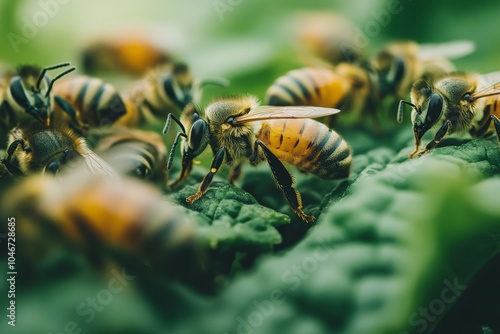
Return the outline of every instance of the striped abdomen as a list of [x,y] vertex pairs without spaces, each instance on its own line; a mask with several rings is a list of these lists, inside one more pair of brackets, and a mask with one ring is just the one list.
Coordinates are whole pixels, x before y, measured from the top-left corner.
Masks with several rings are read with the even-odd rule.
[[305,105],[323,107],[334,107],[338,106],[351,89],[351,82],[342,76],[329,69],[319,68],[303,68],[291,71],[277,79],[267,91],[265,100],[267,105],[286,106],[295,105],[300,106]]
[[53,93],[64,98],[80,113],[78,117],[81,122],[89,126],[109,125],[114,122],[126,113],[126,108],[124,102],[113,85],[104,82],[100,79],[82,76],[77,76],[59,83],[54,86]]
[[158,158],[159,153],[153,145],[142,141],[124,140],[114,144],[109,150],[108,152],[111,156],[107,159],[111,166],[115,166],[115,168],[122,171],[127,174],[143,179],[152,179],[160,168]]
[[152,180],[161,179],[166,182],[166,163],[165,159],[167,152],[165,145],[161,136],[153,132],[142,131],[137,129],[117,128],[111,130],[99,143],[95,149],[97,153],[102,155],[109,164],[118,172],[146,180]]
[[263,122],[261,129],[257,135],[257,138],[264,142],[268,147],[280,160],[295,165],[301,172],[312,173],[322,178],[327,179],[343,178],[348,177],[352,160],[351,151],[348,145],[341,136],[326,126],[312,119],[278,119]]
[[182,107],[176,105],[175,101],[176,99],[174,88],[175,85],[171,73],[164,75],[148,76],[141,84],[148,86],[144,90],[144,99],[140,104],[140,108],[143,116],[147,122],[151,122],[157,119],[161,119],[162,120],[167,117],[168,113],[174,113],[179,116]]

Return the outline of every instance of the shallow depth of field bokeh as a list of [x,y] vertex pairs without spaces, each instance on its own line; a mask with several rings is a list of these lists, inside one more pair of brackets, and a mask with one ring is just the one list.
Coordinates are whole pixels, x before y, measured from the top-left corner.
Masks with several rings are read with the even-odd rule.
[[[172,285],[162,277],[137,278],[125,292],[114,295],[112,302],[87,323],[74,309],[87,297],[96,296],[108,283],[109,275],[103,278],[76,259],[73,267],[56,268],[38,277],[39,285],[20,292],[19,303],[30,303],[19,307],[18,324],[34,323],[45,332],[59,333],[72,320],[86,333],[159,333],[172,328],[172,333],[228,333],[230,328],[235,333],[386,333],[429,332],[440,325],[436,319],[445,319],[444,328],[456,328],[448,324],[463,315],[447,302],[432,321],[418,313],[420,307],[432,305],[441,291],[457,278],[469,282],[488,260],[498,254],[500,227],[489,223],[499,217],[498,202],[499,166],[482,161],[498,154],[494,139],[463,144],[463,152],[447,147],[442,149],[443,158],[433,156],[421,164],[405,161],[414,140],[409,117],[400,125],[395,123],[396,110],[383,110],[382,132],[375,131],[371,118],[354,129],[342,124],[339,132],[352,144],[354,153],[353,178],[348,182],[322,182],[310,175],[305,176],[292,169],[307,206],[324,217],[308,236],[308,226],[294,215],[271,180],[267,165],[246,169],[240,185],[262,205],[291,216],[291,225],[277,228],[282,235],[265,237],[281,239],[282,244],[262,252],[270,254],[248,259],[241,254],[232,254],[236,259],[222,279],[221,290],[208,297],[176,283]],[[388,41],[411,40],[425,44],[467,39],[475,44],[474,53],[452,61],[458,70],[485,73],[500,71],[500,30],[498,26],[499,1],[489,0],[473,3],[463,0],[409,0],[291,1],[235,0],[140,1],[54,0],[25,1],[3,0],[0,4],[0,65],[7,68],[29,63],[45,66],[67,61],[81,68],[80,52],[85,45],[97,38],[130,32],[144,34],[179,60],[186,62],[198,78],[229,78],[230,87],[208,87],[204,90],[203,103],[220,96],[253,94],[263,100],[266,90],[276,78],[291,70],[307,65],[306,53],[296,39],[300,19],[311,12],[335,13],[353,21],[352,30],[345,32],[364,44],[355,43],[362,56],[369,57]],[[309,259],[317,248],[323,231],[328,240],[338,239],[344,253],[335,253],[304,279],[298,275],[298,289],[291,289],[286,274],[295,264]],[[258,326],[248,325],[248,317],[275,291],[284,293],[282,301],[274,303],[269,315],[265,311]],[[358,276],[391,272],[353,286],[343,273],[328,271],[327,265],[355,272]],[[134,80],[128,76],[105,73],[102,77],[122,90]],[[195,168],[196,180],[208,169],[212,156],[208,149],[201,158],[202,165]],[[500,316],[500,305],[488,300],[493,306],[481,312]],[[477,297],[465,296],[479,305],[488,292],[479,291]],[[15,328],[7,327],[4,319],[0,325],[1,333],[15,333]],[[377,256],[371,257],[375,252],[359,246],[366,242],[376,245]],[[166,193],[178,201],[190,193]],[[364,316],[380,305],[386,305],[383,312]],[[70,280],[50,275],[70,271]],[[383,266],[392,261],[406,263],[400,267]],[[399,13],[386,16],[389,7],[397,8]],[[225,183],[226,169],[215,180]],[[365,269],[354,266],[361,255]],[[459,314],[456,318],[444,318],[447,312]],[[356,250],[347,249],[347,243],[361,247]],[[150,127],[160,132],[162,123]],[[475,228],[468,225],[478,216]],[[338,230],[327,230],[331,222]],[[4,288],[0,296],[3,311]],[[0,277],[6,273],[2,262]],[[237,192],[236,201],[245,196]],[[410,223],[398,225],[398,219]],[[19,242],[17,247],[31,247]],[[259,239],[248,243],[256,246]]]

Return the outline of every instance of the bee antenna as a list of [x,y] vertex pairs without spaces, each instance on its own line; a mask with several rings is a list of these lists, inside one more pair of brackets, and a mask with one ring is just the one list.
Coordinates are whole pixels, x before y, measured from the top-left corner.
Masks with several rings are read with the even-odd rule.
[[412,108],[416,110],[417,108],[413,103],[403,100],[402,99],[399,103],[397,117],[397,122],[400,123],[402,122],[403,118],[403,105],[408,105],[412,107]]
[[186,138],[187,137],[185,133],[178,132],[172,145],[170,151],[167,163],[167,170],[170,170],[172,165],[175,154],[176,148],[178,144],[179,139],[181,136]]
[[64,62],[66,63],[62,63],[46,67],[43,68],[38,78],[36,86],[36,89],[40,90],[40,85],[42,80],[44,77],[46,72],[50,70],[68,66],[71,64],[68,62]]
[[213,85],[223,87],[227,87],[230,85],[230,81],[224,78],[211,78],[213,79],[209,79],[201,80],[197,85],[200,90],[203,86],[209,85]]
[[181,129],[183,134],[186,135],[186,133],[185,129],[183,125],[173,114],[169,113],[163,130],[162,133],[165,134],[168,132],[171,122],[172,119],[179,125]]
[[54,83],[56,81],[62,77],[75,70],[76,70],[76,67],[74,66],[59,74],[54,78],[50,81],[49,86],[49,87],[45,96],[48,97],[50,93]]
[[212,78],[210,79],[206,79],[198,81],[193,85],[193,96],[192,100],[198,102],[201,100],[201,92],[203,87],[209,85],[217,86],[222,87],[227,87],[230,85],[230,81],[224,78]]

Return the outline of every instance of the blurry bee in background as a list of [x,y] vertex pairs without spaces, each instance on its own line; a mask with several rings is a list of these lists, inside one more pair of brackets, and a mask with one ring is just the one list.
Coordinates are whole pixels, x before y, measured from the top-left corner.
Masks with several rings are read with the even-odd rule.
[[34,119],[43,125],[49,125],[51,121],[51,117],[57,107],[73,121],[76,117],[76,112],[68,103],[61,98],[52,96],[51,91],[55,82],[65,75],[75,70],[75,67],[69,68],[52,79],[46,74],[47,71],[69,66],[69,63],[63,63],[52,66],[46,67],[42,69],[36,66],[25,65],[19,68],[16,75],[11,78],[7,87],[3,87],[2,96],[3,101],[0,107],[0,119],[2,119],[3,127],[10,129],[21,124],[23,125],[31,123]]
[[[331,13],[308,11],[306,12],[300,12],[292,18],[291,22],[288,23],[292,39],[296,43],[300,53],[307,52],[322,59],[332,65],[344,62],[353,62],[360,58],[361,55],[360,48],[355,46],[355,26],[348,18],[336,13]],[[312,59],[308,59],[306,54],[306,61],[313,61]]]
[[130,112],[119,120],[117,124],[130,127],[135,127],[147,123],[153,123],[159,120],[164,120],[169,113],[179,115],[184,108],[191,102],[198,103],[201,99],[202,86],[209,84],[228,86],[228,81],[221,79],[199,80],[194,79],[187,65],[183,63],[176,63],[169,66],[163,67],[150,72],[143,80],[139,82],[124,94],[128,108]]
[[164,199],[159,191],[152,186],[133,179],[110,179],[82,173],[78,166],[66,175],[65,182],[61,183],[54,177],[42,175],[28,177],[22,182],[9,189],[0,202],[3,211],[17,218],[16,235],[22,242],[31,245],[19,251],[23,259],[20,263],[24,266],[31,266],[35,267],[53,254],[53,250],[61,247],[71,250],[82,251],[94,265],[101,266],[118,261],[130,260],[141,263],[145,262],[154,270],[164,273],[173,278],[195,285],[206,284],[198,280],[204,269],[204,251],[195,234],[194,224],[184,215],[180,209]]
[[16,128],[11,131],[7,151],[6,158],[0,161],[12,176],[23,177],[31,174],[42,173],[58,174],[62,168],[74,163],[78,159],[83,159],[85,163],[92,173],[99,175],[113,176],[114,172],[108,164],[93,152],[89,149],[84,139],[76,135],[73,131],[66,127],[62,126],[56,126],[46,127],[36,124],[26,129]]
[[324,179],[348,178],[352,158],[349,146],[337,133],[311,118],[322,117],[337,113],[340,110],[315,107],[291,107],[259,106],[256,98],[252,96],[221,99],[212,102],[205,109],[206,120],[200,117],[200,113],[196,111],[191,113],[192,126],[186,132],[183,124],[171,115],[167,119],[163,133],[168,131],[172,119],[180,125],[183,131],[177,135],[172,148],[168,164],[170,166],[178,139],[183,137],[186,142],[183,152],[181,177],[187,177],[185,170],[191,168],[193,159],[210,144],[214,156],[209,173],[205,176],[196,193],[185,200],[190,204],[200,198],[207,190],[214,176],[224,161],[232,167],[230,178],[233,182],[240,176],[243,163],[248,162],[252,165],[256,165],[263,160],[267,160],[277,185],[281,189],[294,212],[305,221],[312,222],[315,218],[304,213],[300,194],[293,186],[295,181],[281,161],[295,165],[301,172],[312,173]]
[[82,65],[85,72],[91,74],[108,71],[123,73],[127,73],[136,76],[141,76],[149,69],[161,65],[169,63],[172,57],[145,36],[131,33],[121,35],[96,41],[86,46],[82,53]]
[[[135,129],[116,127],[105,129],[99,129],[94,132],[98,141],[94,149],[96,153],[104,158],[116,171],[136,177],[145,180],[161,180],[165,185],[167,184],[166,165],[166,158],[167,150],[162,138],[159,134]],[[88,139],[91,143],[94,138],[92,130]]]
[[[448,134],[469,132],[473,137],[483,137],[491,134],[495,131],[500,140],[500,107],[499,103],[500,97],[500,72],[483,76],[459,73],[448,74],[435,79],[427,80],[422,79],[414,83],[411,90],[411,102],[402,100],[399,105],[398,114],[398,121],[402,122],[403,106],[408,105],[412,107],[412,113],[411,117],[415,139],[415,150],[408,156],[411,158],[422,155],[433,148]],[[419,152],[422,137],[431,128],[437,129],[433,139]]]
[[[305,105],[330,108],[335,107],[344,110],[349,110],[353,113],[358,114],[365,112],[370,112],[373,117],[377,115],[373,112],[377,103],[377,88],[374,79],[369,70],[353,64],[346,63],[342,63],[333,68],[313,68],[307,67],[291,71],[280,77],[267,89],[265,100],[267,105],[282,106],[298,106]],[[331,116],[324,122],[332,128],[335,120],[334,116]]]
[[93,127],[106,125],[110,125],[126,114],[127,110],[124,102],[114,86],[100,79],[84,76],[77,76],[58,82],[54,87],[53,94],[63,98],[71,104],[77,111],[78,124],[75,126],[81,131],[85,131]]
[[[392,97],[397,101],[407,95],[413,82],[432,73],[444,73],[454,68],[446,57],[461,57],[473,51],[475,46],[470,42],[461,41],[433,45],[420,46],[412,42],[401,42],[388,44],[372,59],[370,63],[360,62],[353,64],[341,63],[333,67],[327,64],[322,68],[303,68],[289,72],[275,81],[268,89],[266,93],[266,103],[270,105],[306,105],[337,108],[347,111],[351,118],[359,122],[364,114],[370,114],[378,125],[377,111],[381,106],[385,98]],[[325,122],[331,127],[334,123],[334,117],[329,117]]]
[[474,44],[470,41],[455,41],[446,43],[434,44],[424,44],[420,45],[414,42],[407,41],[387,43],[371,60],[373,67],[377,73],[380,98],[384,98],[387,96],[392,96],[398,101],[406,96],[409,92],[413,83],[418,80],[427,78],[430,76],[439,76],[455,70],[454,66],[449,59],[459,58],[467,55],[473,52],[475,48]]

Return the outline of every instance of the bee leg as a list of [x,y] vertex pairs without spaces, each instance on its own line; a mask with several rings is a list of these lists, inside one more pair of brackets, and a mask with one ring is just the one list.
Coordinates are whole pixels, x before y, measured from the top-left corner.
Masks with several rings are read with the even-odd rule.
[[76,111],[70,103],[63,98],[55,94],[54,99],[54,100],[59,107],[68,115],[73,123],[79,127],[84,127],[84,125],[78,120]]
[[181,183],[185,181],[191,172],[193,167],[193,165],[192,160],[188,165],[184,167],[183,165],[181,172],[181,173],[176,181],[175,181],[171,184],[168,186],[174,189],[180,185]]
[[207,190],[209,186],[212,181],[214,176],[221,166],[224,160],[225,151],[226,151],[225,147],[221,147],[213,159],[209,172],[205,176],[202,181],[196,193],[186,198],[186,202],[192,203],[202,197],[202,196]]
[[239,164],[230,169],[229,179],[232,185],[233,184],[239,179],[240,175],[241,177],[242,166],[243,165]]
[[24,140],[20,139],[17,139],[12,142],[9,146],[7,150],[7,154],[5,159],[0,159],[0,162],[5,166],[7,170],[11,175],[18,176],[25,176],[23,172],[15,165],[11,162],[12,157],[16,149],[17,149],[19,145],[22,145],[23,150],[27,152],[31,152],[31,148],[25,145]]
[[420,148],[420,144],[416,144],[415,147],[414,151],[408,155],[408,158],[412,159],[413,158],[418,154]]
[[451,125],[451,123],[448,119],[441,127],[436,133],[434,139],[430,141],[420,153],[418,153],[418,157],[426,153],[430,150],[434,148],[442,139],[446,134]]
[[184,127],[180,120],[175,117],[172,113],[169,113],[167,116],[166,122],[163,129],[162,133],[165,134],[168,132],[172,120],[173,120],[179,125],[182,131],[182,133],[186,135],[186,132]]
[[261,148],[269,164],[274,179],[278,186],[283,192],[293,211],[302,219],[309,223],[315,221],[315,217],[307,215],[302,211],[302,200],[300,194],[293,186],[295,181],[293,177],[283,164],[267,147],[262,141],[256,140],[255,144],[254,155],[256,155],[259,147]]
[[[185,180],[189,175],[192,169],[193,165],[192,161],[191,161],[186,165],[183,160],[181,171],[181,172],[177,180],[173,182],[170,186],[171,188],[175,188]],[[180,132],[178,132],[171,147],[166,167],[167,170],[171,169],[172,163],[174,158],[177,145],[180,138],[181,137],[187,138],[187,134]],[[166,175],[166,170],[165,173]]]

